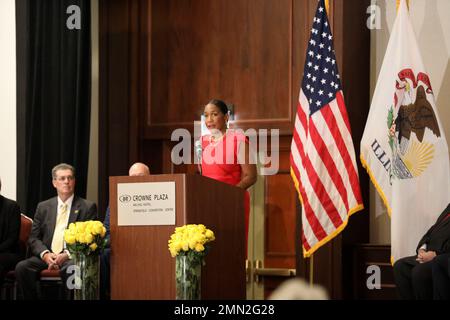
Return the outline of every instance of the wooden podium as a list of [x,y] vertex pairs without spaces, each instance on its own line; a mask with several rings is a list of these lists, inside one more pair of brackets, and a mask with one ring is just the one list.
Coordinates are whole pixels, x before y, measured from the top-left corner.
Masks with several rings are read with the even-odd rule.
[[[215,233],[216,240],[211,243],[211,249],[206,258],[206,265],[202,267],[202,299],[245,299],[246,292],[245,273],[245,230],[244,207],[244,191],[236,187],[197,175],[173,174],[174,175],[128,176],[117,176],[109,178],[111,226],[111,299],[175,299],[175,258],[172,258],[168,249],[168,241],[176,226],[187,224],[204,224]],[[132,226],[118,225],[118,199],[125,196],[118,194],[118,185],[134,183],[160,183],[163,182],[175,182],[175,225],[148,225]]]

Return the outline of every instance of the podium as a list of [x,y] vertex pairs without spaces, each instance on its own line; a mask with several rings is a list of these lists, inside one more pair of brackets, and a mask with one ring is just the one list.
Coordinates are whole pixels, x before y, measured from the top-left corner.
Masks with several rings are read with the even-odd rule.
[[[175,258],[171,257],[168,247],[168,241],[176,226],[188,224],[202,224],[214,231],[216,239],[211,244],[211,249],[205,259],[206,265],[202,267],[201,299],[245,299],[246,294],[245,263],[246,254],[245,245],[244,190],[212,179],[197,175],[172,174],[167,175],[133,176],[115,176],[109,178],[110,204],[111,258],[111,299],[134,299],[138,300],[151,299],[176,299],[175,278]],[[135,190],[146,188],[154,190],[167,185],[174,187],[174,199],[169,199],[174,205],[174,225],[150,225],[155,214],[144,209],[140,212],[128,214],[125,210],[118,212],[118,208],[123,208],[123,202],[145,199],[159,196],[154,194],[145,195],[142,191],[134,195],[131,191],[125,194],[120,190]],[[132,215],[133,221],[143,225],[127,225],[128,215]]]

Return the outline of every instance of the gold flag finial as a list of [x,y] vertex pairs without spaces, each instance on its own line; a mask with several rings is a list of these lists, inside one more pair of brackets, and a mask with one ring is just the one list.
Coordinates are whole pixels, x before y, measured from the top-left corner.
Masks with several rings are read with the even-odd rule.
[[327,14],[329,14],[329,0],[325,0],[325,6]]
[[[397,12],[398,12],[400,4],[400,1],[402,0],[396,0],[396,8]],[[409,0],[406,0],[406,2],[408,10],[409,10]]]

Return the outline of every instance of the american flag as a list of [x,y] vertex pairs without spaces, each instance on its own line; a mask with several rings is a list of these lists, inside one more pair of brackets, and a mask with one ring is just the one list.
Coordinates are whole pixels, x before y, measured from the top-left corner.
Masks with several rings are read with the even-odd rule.
[[354,148],[351,136],[351,131],[340,82],[332,40],[333,39],[324,4],[324,0],[320,0],[314,20],[307,51],[303,77],[299,98],[291,148],[291,173],[302,204],[302,240],[304,257],[309,257],[321,246],[333,238],[346,226],[349,216],[363,208]]

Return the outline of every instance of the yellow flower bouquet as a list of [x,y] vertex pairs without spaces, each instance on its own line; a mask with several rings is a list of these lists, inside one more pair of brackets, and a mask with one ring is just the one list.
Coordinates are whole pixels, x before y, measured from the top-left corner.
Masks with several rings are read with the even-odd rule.
[[190,224],[180,227],[176,227],[174,232],[168,242],[168,246],[172,257],[176,257],[176,268],[175,272],[176,288],[176,298],[184,300],[200,300],[201,274],[201,266],[205,264],[204,259],[210,248],[210,242],[215,240],[214,232],[207,228],[202,224]]
[[71,223],[64,233],[64,238],[67,248],[71,254],[74,261],[75,269],[75,273],[73,287],[75,289],[74,296],[75,300],[98,300],[99,296],[99,254],[106,244],[106,229],[100,221],[87,221]]
[[64,233],[64,239],[66,243],[67,248],[71,254],[82,253],[86,255],[97,254],[103,249],[106,243],[105,242],[106,229],[100,221],[86,221],[80,222],[71,223]]

